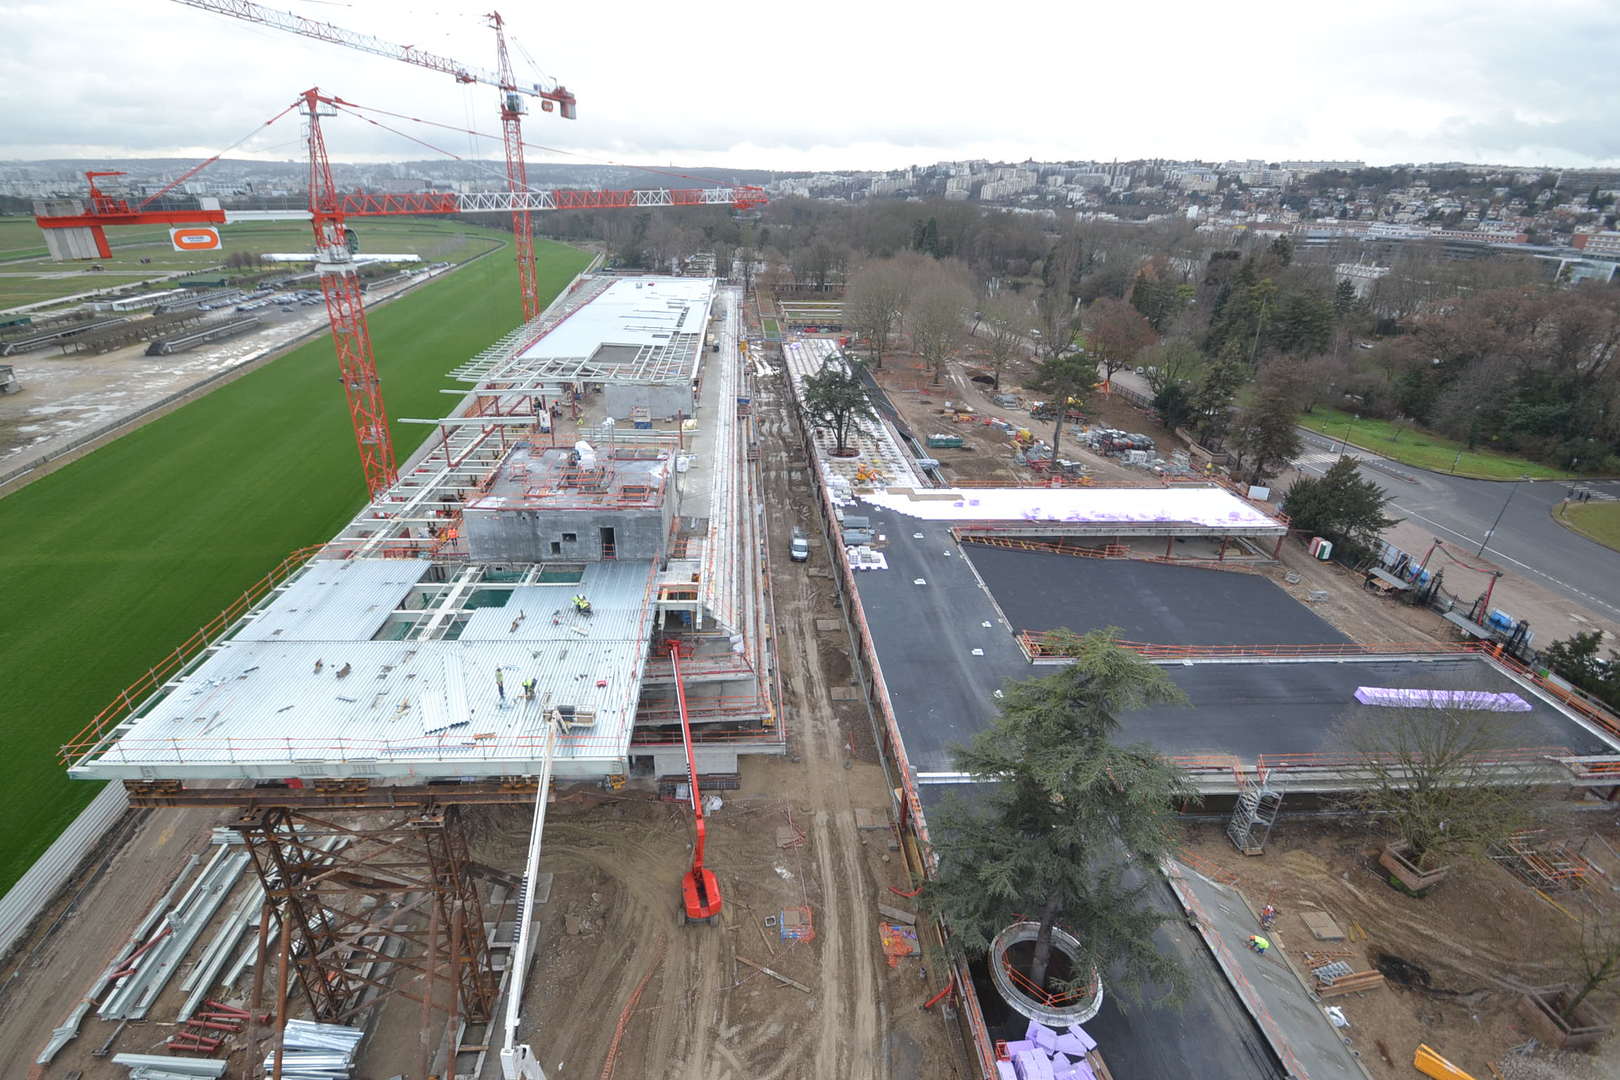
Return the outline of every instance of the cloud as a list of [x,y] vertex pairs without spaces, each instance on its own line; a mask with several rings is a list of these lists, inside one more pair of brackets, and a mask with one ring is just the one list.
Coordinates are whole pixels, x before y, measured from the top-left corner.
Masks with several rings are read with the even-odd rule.
[[[1542,0],[1537,3],[1368,0],[1352,8],[1263,0],[1234,7],[1172,0],[1153,5],[934,4],[825,0],[808,19],[801,9],[757,5],[730,16],[650,2],[519,10],[508,21],[522,76],[529,56],[579,94],[579,121],[535,114],[525,125],[527,139],[596,160],[786,168],[881,168],[955,157],[1064,159],[1163,156],[1365,159],[1376,162],[1489,158],[1580,165],[1620,163],[1620,5],[1586,0]],[[436,73],[158,0],[3,3],[0,158],[208,154],[232,144],[312,84],[356,102],[495,135],[495,90],[461,86]],[[487,67],[493,66],[493,36],[480,16],[489,0],[449,0],[430,12],[374,0],[337,4],[276,0],[306,15]],[[381,129],[339,118],[328,125],[331,154],[342,161],[416,158],[429,151]],[[253,136],[235,153],[275,159],[303,156],[295,117]],[[452,153],[498,154],[498,146],[462,133],[386,121]]]

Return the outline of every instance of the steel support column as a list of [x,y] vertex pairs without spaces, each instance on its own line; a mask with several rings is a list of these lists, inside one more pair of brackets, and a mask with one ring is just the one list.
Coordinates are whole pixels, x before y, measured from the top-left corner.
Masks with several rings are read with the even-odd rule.
[[[457,997],[461,1014],[470,1022],[484,1023],[492,1017],[498,981],[485,931],[476,875],[483,869],[471,859],[457,806],[394,813],[353,827],[285,806],[250,810],[232,826],[241,833],[274,913],[291,937],[293,971],[317,1021],[341,1022],[395,994],[443,1013]],[[445,942],[454,943],[456,956],[450,956]]]

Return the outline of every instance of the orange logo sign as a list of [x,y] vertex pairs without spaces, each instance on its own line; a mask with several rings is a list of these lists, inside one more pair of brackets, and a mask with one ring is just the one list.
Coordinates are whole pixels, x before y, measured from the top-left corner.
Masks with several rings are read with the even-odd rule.
[[170,229],[171,239],[174,250],[188,252],[218,250],[221,246],[221,240],[218,230],[209,226],[186,226]]

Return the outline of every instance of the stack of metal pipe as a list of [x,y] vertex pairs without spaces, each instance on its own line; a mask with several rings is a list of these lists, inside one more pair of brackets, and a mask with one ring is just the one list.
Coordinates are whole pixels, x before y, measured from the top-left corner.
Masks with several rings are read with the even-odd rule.
[[[362,1029],[298,1020],[287,1020],[280,1073],[284,1080],[348,1080],[357,1048],[363,1036]],[[264,1076],[274,1075],[276,1051],[272,1050],[264,1061]]]

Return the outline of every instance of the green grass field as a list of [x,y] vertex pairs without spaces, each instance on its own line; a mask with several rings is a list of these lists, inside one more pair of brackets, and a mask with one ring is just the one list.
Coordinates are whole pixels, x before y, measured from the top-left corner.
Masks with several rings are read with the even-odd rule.
[[1596,542],[1620,552],[1620,502],[1603,501],[1599,502],[1567,503],[1555,513],[1559,520],[1575,531]]
[[[87,269],[92,262],[52,262],[45,258],[45,247],[32,218],[0,218],[0,309],[99,289],[136,284],[145,279],[182,270],[209,270],[223,265],[222,257],[174,252],[166,226],[135,226],[108,230],[114,257],[93,262],[106,268],[99,272]],[[460,261],[489,249],[498,241],[496,235],[466,224],[421,219],[363,221],[354,226],[360,238],[361,252],[418,254],[426,261]],[[225,252],[305,252],[312,245],[309,226],[300,222],[255,222],[226,226],[222,232]],[[153,287],[171,287],[161,281]]]
[[1480,479],[1514,480],[1522,476],[1557,479],[1570,478],[1573,474],[1521,458],[1482,450],[1468,451],[1460,442],[1409,426],[1398,427],[1387,420],[1362,418],[1334,409],[1319,407],[1310,413],[1301,415],[1298,422],[1302,426],[1337,440],[1343,439],[1396,461],[1433,471]]
[[[323,337],[0,500],[0,527],[9,559],[0,586],[1,717],[11,775],[0,796],[0,894],[94,795],[95,784],[68,781],[55,751],[151,664],[159,660],[294,549],[329,539],[362,504],[364,491],[331,341]],[[519,317],[515,270],[508,253],[498,252],[377,310],[370,322],[390,416],[439,416],[453,399],[437,392],[451,385],[444,373],[513,328]],[[542,297],[551,297],[589,260],[585,252],[538,240]],[[396,424],[394,438],[401,461],[430,428]]]

